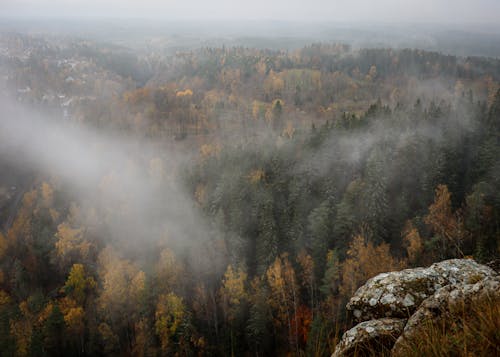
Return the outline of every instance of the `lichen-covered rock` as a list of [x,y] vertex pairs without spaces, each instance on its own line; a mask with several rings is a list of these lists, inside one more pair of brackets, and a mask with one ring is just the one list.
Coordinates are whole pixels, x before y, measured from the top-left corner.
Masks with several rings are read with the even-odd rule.
[[500,273],[500,259],[494,259],[485,264],[485,265],[489,267],[498,273]]
[[418,332],[422,328],[428,325],[424,322],[435,322],[441,319],[453,320],[456,313],[460,314],[467,310],[474,304],[485,299],[495,299],[497,302],[500,298],[500,277],[495,277],[491,278],[489,277],[474,284],[467,284],[465,283],[446,286],[424,301],[408,321],[403,331],[403,333],[398,339],[393,348],[393,354],[399,356],[405,356],[404,349],[407,342],[411,340]]
[[436,263],[427,268],[418,268],[380,274],[370,279],[361,287],[356,292],[347,305],[347,309],[351,311],[359,322],[384,317],[391,317],[408,318],[419,306],[424,300],[431,296],[438,290],[447,285],[475,283],[487,277],[492,277],[496,275],[495,271],[470,259],[453,259]]
[[372,355],[376,352],[381,354],[384,352],[389,352],[398,337],[402,333],[406,320],[393,318],[384,318],[382,319],[367,321],[361,323],[344,333],[340,342],[336,347],[332,357],[342,357]]

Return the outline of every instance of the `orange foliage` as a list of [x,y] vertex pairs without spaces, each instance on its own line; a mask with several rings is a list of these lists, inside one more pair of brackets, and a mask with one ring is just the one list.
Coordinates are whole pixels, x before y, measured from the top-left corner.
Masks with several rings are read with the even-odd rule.
[[417,262],[422,253],[423,247],[422,240],[418,231],[412,224],[410,221],[408,221],[403,231],[403,241],[406,246],[409,261],[413,264]]
[[249,179],[250,183],[254,184],[259,182],[265,178],[265,174],[264,170],[260,169],[255,169],[251,171],[248,176],[248,181]]
[[428,215],[424,217],[424,222],[429,225],[433,232],[439,236],[445,246],[444,249],[449,244],[453,245],[457,252],[461,254],[460,245],[464,235],[464,229],[463,224],[460,219],[459,215],[452,212],[451,201],[451,195],[446,185],[439,185],[436,189],[434,202],[429,207],[429,211]]
[[148,88],[140,88],[138,89],[130,92],[126,92],[123,96],[124,100],[128,103],[135,105],[136,105],[145,101],[151,97],[151,90]]
[[193,95],[193,91],[191,89],[187,89],[183,91],[177,91],[176,93],[176,97],[191,97]]
[[310,308],[305,305],[300,305],[297,309],[295,314],[292,320],[292,330],[297,332],[298,342],[303,345],[307,344],[308,335],[312,321],[312,312]]
[[358,287],[364,283],[368,279],[380,273],[400,269],[402,264],[395,260],[390,253],[388,243],[383,243],[376,247],[369,240],[368,243],[362,235],[357,235],[352,241],[347,252],[348,257],[342,265],[342,281],[340,289],[341,293],[345,296],[352,296]]

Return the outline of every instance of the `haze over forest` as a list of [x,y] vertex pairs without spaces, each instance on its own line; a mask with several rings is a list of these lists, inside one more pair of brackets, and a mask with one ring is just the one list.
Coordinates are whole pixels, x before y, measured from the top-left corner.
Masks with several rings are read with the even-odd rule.
[[[445,259],[470,257],[483,264],[500,259],[500,3],[494,0],[383,1],[228,1],[3,0],[0,11],[0,355],[15,356],[185,355],[330,356],[343,333],[356,323],[344,307],[352,294],[371,277],[383,272],[428,265]],[[478,355],[495,355],[499,347],[497,314],[491,314],[494,327],[476,334],[470,344]],[[464,347],[451,343],[447,353],[462,353]]]
[[246,1],[213,0],[208,2],[199,0],[179,1],[146,0],[140,2],[133,0],[106,0],[102,1],[90,0],[3,0],[4,15],[21,17],[28,16],[69,16],[74,17],[87,16],[117,18],[135,18],[142,17],[175,20],[258,20],[350,22],[419,23],[474,24],[497,24],[497,16],[500,11],[500,4],[494,0],[480,0],[472,2],[468,0],[410,0],[406,1],[388,0],[371,1],[367,0],[336,0],[332,1],[314,0],[306,2],[298,0]]

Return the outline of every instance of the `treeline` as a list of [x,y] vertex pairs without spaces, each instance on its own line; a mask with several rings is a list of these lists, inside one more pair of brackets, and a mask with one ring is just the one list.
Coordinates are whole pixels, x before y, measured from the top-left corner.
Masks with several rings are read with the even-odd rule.
[[124,93],[123,97],[100,115],[91,117],[93,121],[99,121],[101,125],[130,126],[153,137],[169,137],[184,138],[202,133],[239,132],[243,130],[252,133],[268,126],[281,131],[289,125],[298,126],[309,125],[312,120],[338,120],[345,112],[361,116],[377,98],[393,107],[398,105],[409,106],[418,96],[425,102],[444,100],[448,102],[455,96],[474,96],[490,105],[497,90],[500,70],[499,60],[483,58],[461,58],[418,50],[375,49],[352,51],[348,46],[317,44],[290,53],[278,51],[238,48],[203,49],[167,58],[144,87]]
[[[500,61],[494,58],[476,57],[461,58],[428,51],[408,49],[368,49],[352,50],[349,46],[340,44],[314,44],[291,52],[250,48],[206,48],[165,56],[153,52],[137,56],[120,47],[83,41],[58,45],[44,41],[39,44],[19,35],[17,40],[7,41],[6,46],[33,54],[26,58],[13,56],[0,58],[6,70],[7,86],[14,90],[14,95],[28,103],[64,109],[72,120],[85,122],[103,128],[132,131],[150,137],[184,139],[190,135],[211,134],[232,131],[238,133],[245,130],[251,133],[269,125],[281,131],[288,125],[298,126],[309,125],[311,121],[337,120],[346,112],[361,116],[378,97],[393,108],[398,104],[408,107],[419,96],[423,102],[446,100],[450,102],[452,96],[473,93],[475,98],[491,105],[500,79]],[[29,87],[30,93],[18,94],[15,90],[25,91]],[[29,51],[23,46],[34,46]]]

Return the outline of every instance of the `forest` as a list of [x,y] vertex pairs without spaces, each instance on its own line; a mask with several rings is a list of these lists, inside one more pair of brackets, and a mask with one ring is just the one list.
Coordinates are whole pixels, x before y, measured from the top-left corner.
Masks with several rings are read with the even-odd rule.
[[500,258],[500,59],[484,57],[461,57],[416,49],[354,49],[345,44],[315,43],[292,51],[241,47],[206,47],[170,54],[134,52],[120,46],[72,38],[54,39],[9,33],[1,35],[2,113],[0,136],[0,355],[5,356],[330,356],[342,333],[353,325],[353,318],[344,311],[349,297],[369,278],[383,272],[421,266],[452,257],[471,257],[483,263]]

